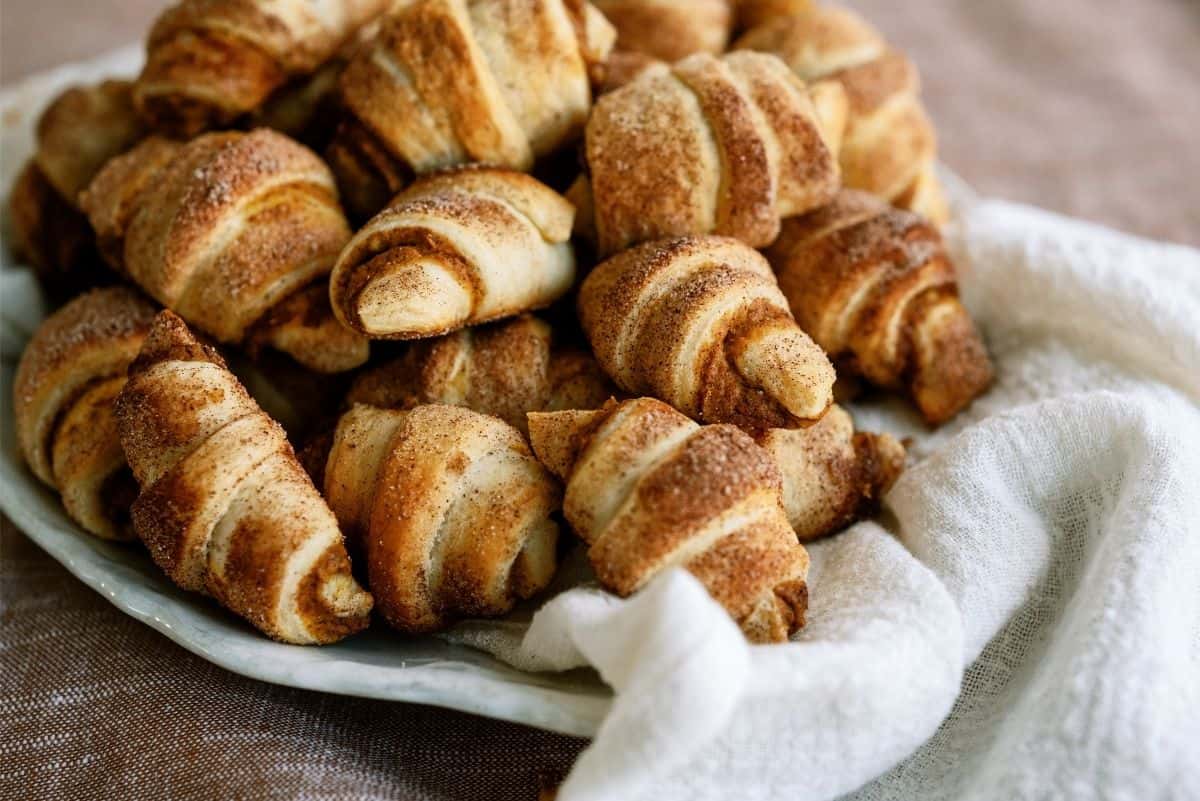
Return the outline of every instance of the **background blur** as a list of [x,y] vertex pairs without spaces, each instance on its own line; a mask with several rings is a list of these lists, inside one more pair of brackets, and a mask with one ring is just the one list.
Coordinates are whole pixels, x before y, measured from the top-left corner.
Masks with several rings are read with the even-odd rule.
[[[847,0],[920,65],[926,102],[939,130],[942,159],[983,193],[1032,203],[1148,236],[1200,245],[1200,144],[1200,3],[1195,0],[1079,0],[983,2],[979,0],[923,0],[918,4],[887,0]],[[156,11],[167,4],[159,0],[0,0],[0,82],[7,83],[67,60],[84,58],[141,38]]]

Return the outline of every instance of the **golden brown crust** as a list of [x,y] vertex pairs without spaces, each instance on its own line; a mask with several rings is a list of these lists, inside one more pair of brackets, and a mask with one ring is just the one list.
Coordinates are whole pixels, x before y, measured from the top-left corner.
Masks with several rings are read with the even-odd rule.
[[753,428],[788,427],[821,417],[832,401],[833,369],[824,355],[793,320],[766,260],[751,248],[735,240],[721,237],[689,237],[647,243],[623,252],[598,266],[586,279],[579,293],[579,314],[584,329],[601,365],[621,388],[634,395],[651,395],[664,399],[689,416],[705,422],[730,422]]
[[316,4],[299,0],[182,0],[159,16],[148,36],[146,64],[134,88],[134,100],[140,112],[156,130],[190,138],[205,129],[227,125],[260,106],[269,95],[292,78],[315,72],[366,24],[388,7],[390,0],[343,0]]
[[934,426],[946,421],[986,389],[992,378],[992,367],[981,338],[957,296],[955,272],[935,226],[915,214],[899,210],[864,192],[844,190],[831,205],[807,216],[785,222],[783,234],[767,253],[798,322],[840,365],[882,387],[908,390],[926,420]]
[[35,160],[45,176],[63,198],[73,206],[77,206],[79,194],[107,161],[132,147],[144,134],[143,126],[133,107],[130,81],[108,80],[94,85],[71,87],[56,97],[39,118],[36,131],[38,145]]
[[[261,128],[249,133],[205,134],[184,145],[153,138],[106,165],[81,198],[107,257],[154,298],[221,342],[239,345],[251,337],[279,348],[309,368],[333,372],[357,367],[368,357],[366,340],[340,330],[327,305],[294,299],[304,288],[321,283],[350,235],[329,170],[311,151],[277,132]],[[328,339],[310,333],[330,332]]]
[[599,79],[596,83],[598,94],[605,94],[616,90],[630,83],[650,68],[663,65],[662,61],[644,53],[618,51],[611,54],[598,71]]
[[42,322],[22,354],[13,384],[16,437],[24,458],[38,478],[61,492],[69,514],[89,532],[108,539],[128,539],[132,533],[122,526],[129,507],[107,503],[102,493],[125,465],[112,416],[112,399],[123,384],[127,366],[136,355],[148,331],[156,309],[134,290],[118,287],[92,291],[73,300]]
[[530,176],[502,168],[463,167],[427,175],[412,185],[360,230],[341,252],[331,276],[331,297],[336,315],[346,326],[376,339],[410,339],[437,336],[469,326],[547,306],[569,290],[575,275],[575,261],[569,241],[574,209],[568,201]]
[[729,0],[594,0],[595,4],[617,30],[617,47],[620,51],[640,53],[662,60],[672,62],[697,52],[720,54],[725,50],[732,28],[733,16]]
[[262,412],[213,349],[197,341],[180,318],[166,310],[156,318],[115,406],[122,446],[142,490],[132,508],[133,526],[156,562],[182,588],[207,593],[273,638],[297,644],[330,643],[367,626],[372,600],[354,581],[336,520],[295,457],[281,427]]
[[606,405],[596,412],[533,413],[529,417],[531,440],[538,456],[567,481],[563,514],[589,546],[589,557],[602,584],[620,595],[631,595],[664,570],[680,565],[693,573],[741,626],[752,642],[781,641],[804,624],[808,555],[789,526],[780,500],[780,471],[769,455],[740,430],[729,425],[700,426],[665,404],[644,398]]
[[890,48],[876,30],[854,12],[834,6],[815,6],[799,13],[771,17],[751,29],[734,44],[735,48],[776,54],[803,80],[831,79],[843,85],[849,101],[846,125],[839,158],[845,186],[872,192],[896,204],[927,216],[939,225],[945,222],[949,214],[932,168],[936,160],[936,134],[919,98],[919,78],[914,64],[902,54]]
[[732,0],[735,7],[738,28],[743,30],[755,27],[777,17],[786,17],[807,11],[812,5],[812,0]]
[[259,107],[250,112],[245,119],[246,128],[267,127],[277,130],[318,151],[322,151],[331,141],[339,123],[341,112],[339,93],[340,78],[349,62],[369,45],[378,31],[380,18],[376,16],[356,30],[343,44],[336,53],[313,72],[299,75],[277,90]]
[[604,403],[614,390],[588,352],[553,348],[551,326],[531,315],[523,315],[512,320],[465,330],[411,344],[402,356],[364,372],[356,378],[346,398],[347,404],[367,404],[382,408],[408,409],[423,404],[442,404],[460,406],[498,417],[521,431],[526,431],[526,412],[578,408],[596,408]]
[[85,216],[78,210],[78,195],[105,162],[132,146],[142,135],[141,123],[132,109],[129,82],[108,80],[95,85],[70,87],[57,96],[43,112],[36,125],[37,150],[15,181],[9,201],[13,227],[13,255],[35,269],[44,289],[55,298],[68,298],[86,289],[113,281],[97,253],[94,235]]
[[902,471],[905,457],[904,447],[890,435],[855,431],[852,419],[841,407],[835,406],[819,421],[806,429],[772,429],[757,436],[758,443],[771,454],[780,468],[783,481],[783,503],[790,523],[801,541],[806,542],[831,534],[875,512],[881,499]]
[[714,233],[737,237],[755,247],[767,245],[777,236],[781,217],[802,213],[829,201],[837,189],[839,177],[835,156],[827,143],[805,86],[777,59],[762,54],[738,53],[719,58],[704,54],[693,55],[670,67],[650,67],[625,86],[600,98],[587,125],[586,154],[594,206],[598,250],[605,256],[637,243],[663,237]]
[[42,173],[35,162],[31,160],[16,178],[8,200],[12,236],[9,244],[16,262],[32,267],[44,290],[54,299],[65,299],[91,287],[111,282],[114,277],[105,267],[96,246],[95,237],[86,217],[62,198]]
[[591,105],[590,81],[593,68],[607,57],[614,31],[590,3],[573,0],[418,0],[396,6],[384,20],[374,44],[352,60],[341,80],[342,102],[354,123],[343,127],[331,147],[331,159],[355,215],[368,216],[379,209],[384,187],[394,193],[405,174],[420,173],[473,161],[527,171],[535,160],[579,136]]
[[382,615],[393,626],[408,633],[438,630],[460,616],[491,617],[507,613],[520,598],[529,598],[547,586],[556,566],[557,525],[549,517],[559,506],[561,490],[536,460],[519,433],[498,419],[457,407],[427,404],[408,411],[386,410],[360,405],[345,414],[337,427],[324,473],[326,496],[346,531],[365,551],[370,582]]

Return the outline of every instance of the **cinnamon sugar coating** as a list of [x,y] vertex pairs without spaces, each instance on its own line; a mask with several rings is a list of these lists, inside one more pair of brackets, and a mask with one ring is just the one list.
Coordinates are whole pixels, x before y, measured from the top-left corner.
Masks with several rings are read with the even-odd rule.
[[660,66],[643,70],[632,82],[600,98],[587,125],[586,148],[598,249],[602,256],[650,239],[714,233],[736,237],[755,247],[767,245],[778,235],[780,218],[809,211],[831,200],[840,182],[836,156],[827,140],[805,87],[777,58],[743,51],[719,58],[696,53],[670,67]]
[[39,118],[36,129],[38,147],[34,157],[39,167],[58,193],[73,207],[77,206],[79,194],[109,159],[129,149],[144,136],[144,128],[133,107],[130,81],[107,80],[93,85],[69,87],[55,98]]
[[839,406],[834,406],[820,421],[805,429],[773,429],[759,434],[757,442],[772,455],[782,474],[783,502],[789,521],[801,542],[808,542],[833,533],[877,511],[881,499],[898,477],[904,466],[905,452],[903,445],[890,435],[856,431],[850,415]]
[[355,235],[339,255],[331,277],[331,297],[335,313],[346,326],[375,339],[409,339],[431,337],[549,305],[569,290],[575,275],[575,260],[569,241],[574,209],[564,198],[530,176],[505,169],[477,166],[456,168],[423,177],[398,196]]
[[803,626],[807,600],[808,555],[792,531],[781,503],[781,476],[771,457],[741,430],[729,425],[701,426],[660,401],[645,398],[609,403],[602,410],[534,413],[529,416],[531,440],[540,460],[566,481],[564,516],[589,547],[589,557],[603,586],[621,595],[631,595],[664,570],[679,566],[691,571],[739,624],[751,641],[778,643]]
[[70,297],[86,289],[113,281],[96,250],[95,237],[85,216],[79,210],[79,194],[106,162],[134,145],[143,135],[143,126],[132,106],[130,82],[107,80],[93,85],[71,86],[55,97],[38,118],[35,132],[37,148],[15,183],[9,200],[13,229],[13,251],[18,260],[34,268],[45,290],[56,299]]
[[[205,134],[183,145],[154,137],[108,163],[83,195],[83,202],[106,257],[150,295],[222,343],[243,344],[250,337],[278,348],[311,369],[332,372],[350,369],[367,360],[367,342],[338,324],[319,296],[307,302],[296,296],[308,287],[321,284],[350,235],[329,170],[313,152],[273,130],[259,129],[249,133]],[[305,332],[313,329],[322,333],[318,338]]]
[[907,391],[928,423],[935,426],[951,418],[985,390],[993,378],[992,365],[978,331],[957,296],[956,274],[936,227],[914,213],[896,209],[866,192],[844,190],[832,204],[810,215],[786,221],[781,238],[766,252],[797,320],[843,369],[883,388]]
[[752,428],[791,427],[820,417],[832,402],[834,371],[825,355],[795,323],[766,260],[753,249],[733,239],[709,236],[680,238],[647,243],[621,253],[598,266],[581,286],[578,303],[581,322],[600,364],[621,388],[633,395],[650,395],[666,400],[682,412],[702,422],[729,422]]
[[157,316],[115,405],[121,443],[141,491],[131,510],[135,530],[160,568],[183,589],[207,593],[270,637],[295,644],[331,643],[366,626],[373,599],[354,580],[337,521],[298,462],[280,426],[263,413],[213,349],[197,341],[180,318],[167,310]]
[[808,82],[823,79],[836,81],[844,88],[850,103],[840,157],[844,186],[872,192],[901,207],[912,210],[944,225],[949,212],[933,168],[936,161],[936,134],[919,98],[920,84],[916,67],[906,56],[889,47],[880,34],[854,12],[835,6],[816,5],[800,13],[772,17],[745,33],[733,47],[778,55],[800,77]]
[[527,411],[599,408],[615,391],[590,353],[581,350],[554,347],[550,325],[531,315],[523,315],[512,320],[465,330],[411,344],[402,356],[359,374],[347,395],[346,404],[369,404],[377,407],[406,409],[425,404],[442,404],[460,406],[497,417],[525,432]]
[[296,77],[314,73],[338,51],[357,31],[390,6],[389,0],[341,0],[316,3],[303,0],[181,0],[162,13],[148,34],[146,63],[134,87],[134,100],[141,114],[156,131],[187,138],[213,127],[225,127],[262,105],[271,93]]
[[105,539],[130,539],[133,535],[128,523],[129,497],[122,498],[119,486],[126,469],[113,415],[113,399],[124,383],[126,368],[138,352],[156,312],[152,304],[130,288],[114,287],[91,291],[74,299],[49,317],[39,327],[21,355],[13,386],[16,437],[23,457],[38,478],[61,493],[66,511],[86,530]]
[[501,420],[466,409],[442,405],[423,405],[408,411],[380,409],[359,404],[341,417],[324,471],[325,493],[345,530],[366,556],[370,584],[382,615],[394,628],[411,633],[439,630],[460,617],[495,617],[509,612],[517,600],[530,597],[545,588],[555,572],[558,526],[549,516],[559,508],[561,493],[557,484],[533,456],[521,435]]
[[354,216],[365,218],[374,213],[414,175],[471,161],[523,170],[531,169],[534,159],[548,154],[579,136],[591,106],[591,71],[607,56],[616,34],[595,7],[581,0],[416,0],[398,5],[385,17],[376,40],[350,63],[341,80],[341,98],[348,117],[327,153]]

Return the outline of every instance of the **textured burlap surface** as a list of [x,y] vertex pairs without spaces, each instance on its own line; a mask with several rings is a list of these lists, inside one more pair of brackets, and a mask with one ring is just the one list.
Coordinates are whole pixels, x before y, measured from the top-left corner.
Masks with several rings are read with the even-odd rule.
[[[349,699],[270,686],[232,675],[197,658],[113,608],[34,546],[5,519],[0,524],[0,799],[90,798],[533,799],[542,780],[567,771],[583,741],[434,708]],[[1027,202],[1153,237],[1200,245],[1200,153],[1193,134],[1200,122],[1195,88],[1200,82],[1200,6],[1185,0],[1094,4],[1079,0],[982,3],[971,0],[931,0],[918,4],[860,0],[852,2],[920,64],[928,106],[940,130],[943,159],[982,193]],[[3,0],[4,79],[19,71],[22,51],[40,67],[54,44],[30,48],[51,11],[61,16],[64,3]],[[136,37],[139,31],[111,24],[101,30],[117,44]],[[105,10],[101,2],[78,10],[79,27]],[[122,20],[133,6],[159,4],[142,0],[122,5]],[[59,60],[89,54],[84,50],[63,52]]]

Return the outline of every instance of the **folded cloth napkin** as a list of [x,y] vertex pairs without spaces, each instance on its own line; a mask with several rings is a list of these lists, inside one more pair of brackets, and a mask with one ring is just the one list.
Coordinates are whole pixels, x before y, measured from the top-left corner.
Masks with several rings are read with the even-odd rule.
[[617,693],[613,709],[561,788],[560,801],[707,799],[942,799],[1164,799],[1200,796],[1200,252],[1148,242],[1026,207],[975,199],[960,189],[956,221],[949,234],[966,301],[987,335],[999,371],[994,389],[951,425],[931,434],[897,401],[855,408],[861,425],[913,437],[909,469],[886,498],[886,516],[812,547],[810,623],[786,646],[750,646],[695,580],[682,570],[661,576],[640,594],[623,602],[594,589],[572,588],[546,604],[526,631],[469,624],[453,634],[527,670],[593,665]]

